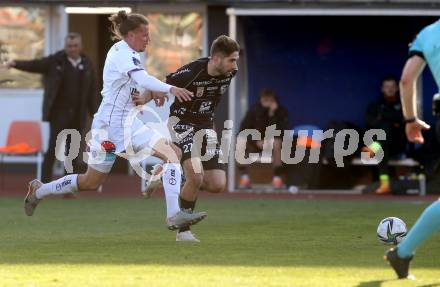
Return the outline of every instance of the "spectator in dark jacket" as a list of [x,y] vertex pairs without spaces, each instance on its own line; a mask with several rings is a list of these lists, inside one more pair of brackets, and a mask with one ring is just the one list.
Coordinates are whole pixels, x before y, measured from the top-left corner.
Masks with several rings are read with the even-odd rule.
[[[272,162],[274,171],[274,175],[272,181],[273,188],[281,188],[283,185],[283,181],[281,177],[283,172],[283,167],[281,159],[281,148],[283,133],[288,127],[288,113],[286,109],[280,105],[279,101],[274,91],[267,89],[263,89],[260,95],[259,102],[254,105],[246,114],[240,126],[240,130],[249,129],[257,129],[261,134],[263,140],[255,141],[246,140],[246,143],[240,143],[242,144],[246,144],[246,152],[259,152],[263,150],[263,146],[266,128],[275,124],[277,129],[282,131],[280,137],[275,137],[273,145]],[[241,188],[246,188],[250,186],[250,179],[247,173],[245,166],[240,166],[241,176],[239,186]]]
[[405,154],[407,143],[405,135],[405,125],[402,112],[402,108],[399,95],[397,80],[393,77],[390,76],[383,79],[381,87],[382,97],[377,101],[370,104],[367,109],[365,119],[367,129],[381,129],[385,131],[386,135],[386,140],[382,141],[376,141],[368,147],[366,147],[362,150],[370,152],[372,156],[381,147],[384,151],[384,158],[379,164],[380,185],[376,192],[377,194],[389,193],[390,191],[388,162],[390,158]]
[[[57,136],[63,129],[75,129],[82,133],[85,131],[87,122],[87,115],[93,115],[99,105],[99,98],[96,88],[96,80],[94,68],[89,58],[82,53],[82,46],[81,35],[77,33],[69,33],[65,39],[65,49],[40,59],[26,61],[16,60],[10,61],[5,65],[9,68],[15,68],[24,71],[43,74],[44,94],[42,110],[43,120],[50,122],[50,137],[47,151],[44,158],[43,166],[42,181],[47,182],[51,181],[52,175],[52,171],[55,158],[55,149]],[[71,140],[69,136],[66,141],[66,154],[70,148]],[[74,162],[74,173],[78,166],[80,156]]]

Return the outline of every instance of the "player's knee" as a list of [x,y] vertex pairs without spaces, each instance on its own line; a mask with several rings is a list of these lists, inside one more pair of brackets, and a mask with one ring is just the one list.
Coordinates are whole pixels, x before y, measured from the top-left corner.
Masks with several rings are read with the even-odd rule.
[[186,182],[192,186],[196,188],[198,188],[202,185],[203,181],[203,174],[201,173],[193,173],[191,174],[185,175],[186,179]]
[[216,182],[209,186],[207,190],[207,191],[213,193],[220,193],[224,191],[226,186],[226,182]]
[[79,190],[96,190],[101,186],[103,182],[99,179],[92,178],[90,177],[85,176],[80,179],[78,179],[78,186]]

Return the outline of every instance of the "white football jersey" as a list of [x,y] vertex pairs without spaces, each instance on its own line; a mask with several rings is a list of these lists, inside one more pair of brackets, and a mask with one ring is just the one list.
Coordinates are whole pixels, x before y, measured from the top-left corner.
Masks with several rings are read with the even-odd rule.
[[103,72],[103,88],[101,92],[103,98],[100,106],[94,117],[108,123],[109,126],[115,126],[122,127],[125,119],[130,110],[135,106],[131,98],[134,91],[139,90],[135,81],[130,76],[131,73],[144,69],[139,53],[133,50],[123,39],[113,45],[107,54]]

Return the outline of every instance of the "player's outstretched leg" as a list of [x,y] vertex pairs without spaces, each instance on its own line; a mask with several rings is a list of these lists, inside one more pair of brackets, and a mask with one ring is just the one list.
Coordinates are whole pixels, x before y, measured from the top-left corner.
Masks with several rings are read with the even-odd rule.
[[24,205],[25,214],[29,216],[33,215],[35,209],[41,200],[41,199],[37,198],[36,194],[36,190],[40,188],[43,184],[42,182],[37,179],[33,179],[35,180],[30,181],[28,185],[28,190],[27,194],[25,198]]
[[179,205],[180,186],[181,184],[182,175],[180,163],[181,153],[180,149],[175,145],[161,138],[155,145],[153,149],[154,151],[153,155],[158,157],[165,161],[163,165],[162,180],[165,193],[167,212],[167,225],[170,230],[175,230],[188,227],[197,223],[204,219],[208,214],[205,212],[194,212],[192,210]]
[[73,175],[68,175],[51,182],[44,184],[38,180],[34,179],[29,184],[28,192],[25,198],[24,205],[24,209],[27,216],[32,216],[37,206],[41,200],[45,197],[49,195],[61,195],[74,192],[78,189],[77,186],[77,182],[78,174],[71,174]]
[[396,272],[399,278],[407,278],[409,275],[409,264],[417,247],[426,239],[436,231],[440,230],[440,200],[427,207],[403,241],[395,248],[389,250],[385,256],[385,259],[390,262],[390,264]]
[[180,210],[179,212],[172,216],[167,218],[167,223],[169,231],[170,230],[178,230],[194,225],[199,222],[206,218],[207,214],[206,212],[194,212],[187,210]]
[[32,216],[37,206],[42,199],[50,195],[60,195],[77,192],[76,191],[94,190],[98,189],[101,184],[105,181],[107,174],[100,172],[89,167],[85,174],[71,174],[45,184],[36,179],[32,180],[29,184],[28,191],[24,201],[24,209],[27,216]]
[[[220,169],[210,169],[203,172],[203,178],[202,182],[201,189],[212,193],[219,193],[225,190],[226,184],[226,174],[224,170]],[[195,242],[200,242],[200,240],[196,238],[189,228],[188,226],[187,228],[183,228],[179,229],[179,231],[176,235],[176,241]],[[181,198],[181,202],[183,202],[183,205],[188,206],[191,208],[195,208],[195,201],[188,201]],[[199,180],[191,179],[193,181],[197,181],[196,184],[199,184]]]
[[[179,198],[180,202],[180,206],[185,210],[192,212],[194,211],[197,199],[198,192],[202,184],[204,172],[202,163],[200,158],[190,158],[183,161],[183,167],[185,174],[186,180]],[[200,242],[194,235],[191,231],[189,226],[187,227],[183,227],[179,229],[176,235],[176,241]]]

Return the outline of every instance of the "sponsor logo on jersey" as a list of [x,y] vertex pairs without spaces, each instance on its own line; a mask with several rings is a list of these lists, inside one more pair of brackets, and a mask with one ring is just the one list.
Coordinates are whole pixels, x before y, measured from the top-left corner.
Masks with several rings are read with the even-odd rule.
[[141,64],[140,60],[134,57],[132,57],[132,58],[134,65],[139,66],[141,66]]
[[212,83],[210,82],[212,81],[200,81],[196,82],[191,83],[195,86],[206,86]]
[[221,149],[213,148],[208,148],[210,149],[206,149],[205,155],[214,156],[221,156],[223,155]]
[[220,80],[218,80],[217,83],[221,84],[222,83],[226,83],[230,82],[231,78],[232,77],[230,77]]
[[204,92],[204,87],[198,87],[196,93],[196,97],[202,97]]
[[229,78],[221,79],[217,79],[213,78],[213,79],[206,81],[196,81],[192,83],[195,86],[207,86],[213,84],[220,84],[229,83],[231,79],[231,77],[227,77]]
[[171,75],[171,77],[175,77],[184,73],[190,72],[191,71],[187,68],[183,69],[179,71],[178,71]]
[[207,91],[211,91],[219,89],[218,88],[218,86],[210,86],[212,87],[207,87]]

